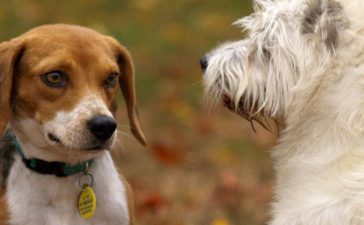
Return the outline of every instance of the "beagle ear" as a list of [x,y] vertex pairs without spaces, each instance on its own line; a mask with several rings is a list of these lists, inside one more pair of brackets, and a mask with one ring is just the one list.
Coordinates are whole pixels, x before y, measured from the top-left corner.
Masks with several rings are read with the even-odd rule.
[[[123,46],[117,43],[117,59],[120,71],[119,83],[126,103],[128,115],[131,131],[133,134],[141,144],[146,145],[147,141],[143,131],[141,125],[138,113],[136,100],[135,81],[135,72],[133,62],[130,54],[128,50]],[[117,40],[113,40],[114,44]]]
[[15,68],[25,48],[23,44],[16,40],[11,40],[13,41],[4,42],[0,44],[0,137],[2,137],[5,132],[10,116],[11,106],[10,107],[11,102],[12,86],[13,76],[15,72]]

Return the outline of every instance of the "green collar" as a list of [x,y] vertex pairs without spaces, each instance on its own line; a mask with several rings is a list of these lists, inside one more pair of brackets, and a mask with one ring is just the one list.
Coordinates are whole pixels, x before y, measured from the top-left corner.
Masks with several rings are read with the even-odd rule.
[[89,160],[85,162],[72,165],[61,162],[55,161],[50,162],[35,158],[27,159],[26,158],[22,149],[15,137],[12,140],[16,150],[22,158],[22,160],[28,169],[41,174],[50,175],[54,175],[58,177],[64,177],[76,174],[84,171],[93,164],[93,159]]

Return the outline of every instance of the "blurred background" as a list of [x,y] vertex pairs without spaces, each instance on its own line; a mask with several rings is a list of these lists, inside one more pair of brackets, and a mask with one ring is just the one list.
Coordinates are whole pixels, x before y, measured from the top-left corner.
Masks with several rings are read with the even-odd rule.
[[66,1],[44,0],[0,0],[0,39],[3,41],[16,36],[35,26],[50,23],[65,23],[76,24],[92,28],[102,33],[113,36],[128,47],[134,58],[137,74],[137,87],[139,110],[149,142],[147,147],[140,146],[129,131],[124,104],[120,99],[119,115],[120,121],[119,149],[114,155],[120,170],[130,183],[134,191],[137,225],[253,225],[264,224],[269,217],[269,203],[272,199],[273,168],[269,156],[269,148],[275,143],[275,136],[256,125],[257,135],[252,131],[250,124],[222,107],[210,108],[204,104],[199,59],[203,54],[225,41],[243,38],[241,30],[231,25],[238,18],[250,14],[252,8],[250,0],[131,0],[88,0]]

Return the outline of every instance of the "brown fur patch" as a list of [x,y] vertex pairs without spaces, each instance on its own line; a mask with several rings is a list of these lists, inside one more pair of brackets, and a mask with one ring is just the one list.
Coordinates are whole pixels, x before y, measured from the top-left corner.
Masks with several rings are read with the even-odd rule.
[[0,189],[0,225],[6,225],[9,223],[5,222],[8,220],[8,212],[4,194],[4,190],[2,189]]
[[0,44],[0,137],[3,135],[9,119],[11,110],[10,107],[11,93],[13,81],[14,80],[13,75],[15,72],[15,66],[17,63],[24,50],[24,46],[18,42],[15,41],[11,42],[4,42]]

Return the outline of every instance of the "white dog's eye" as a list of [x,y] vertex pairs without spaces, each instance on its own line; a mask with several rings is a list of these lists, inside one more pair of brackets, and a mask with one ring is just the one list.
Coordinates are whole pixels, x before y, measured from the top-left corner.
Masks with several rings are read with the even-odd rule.
[[111,73],[107,79],[105,80],[104,85],[105,88],[111,88],[115,86],[116,84],[117,79],[119,75],[119,73]]
[[49,72],[41,76],[42,79],[45,84],[50,87],[56,88],[60,88],[65,87],[67,83],[67,79],[65,75],[62,73],[58,71],[51,71],[53,72]]

